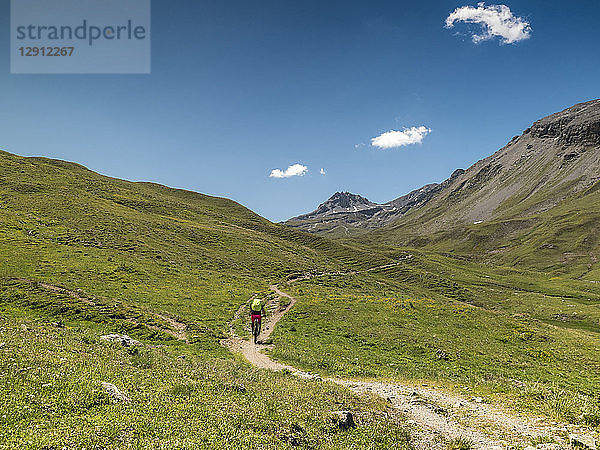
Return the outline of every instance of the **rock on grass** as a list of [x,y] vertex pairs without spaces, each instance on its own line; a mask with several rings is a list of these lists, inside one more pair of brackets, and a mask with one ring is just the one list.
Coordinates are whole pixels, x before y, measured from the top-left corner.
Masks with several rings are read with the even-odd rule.
[[341,429],[344,430],[356,427],[352,413],[349,411],[335,411],[331,413],[331,421]]
[[106,382],[101,382],[103,388],[111,398],[114,401],[118,402],[129,403],[130,399],[117,388],[114,384]]
[[110,342],[117,342],[126,347],[137,346],[141,346],[142,343],[126,335],[112,334],[101,336],[101,339]]
[[573,448],[579,448],[592,450],[596,450],[597,446],[594,437],[590,436],[573,434],[569,434],[569,441]]

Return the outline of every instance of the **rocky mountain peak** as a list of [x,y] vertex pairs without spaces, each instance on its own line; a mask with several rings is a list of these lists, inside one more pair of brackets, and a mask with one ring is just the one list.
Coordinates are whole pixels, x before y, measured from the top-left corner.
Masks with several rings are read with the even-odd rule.
[[348,214],[368,211],[382,207],[359,195],[345,191],[343,192],[337,192],[331,196],[328,200],[318,206],[316,210],[310,213],[298,217],[293,220],[304,220],[321,219],[327,217],[336,216],[340,214]]
[[433,198],[436,194],[445,189],[452,183],[455,178],[465,173],[464,169],[457,169],[448,180],[441,183],[430,183],[403,196],[384,204],[373,203],[366,198],[359,195],[346,192],[337,192],[321,205],[313,212],[293,218],[285,222],[287,225],[303,229],[312,232],[319,232],[335,230],[339,228],[343,229],[346,234],[363,229],[369,229],[378,228],[397,219],[412,209],[421,207]]
[[348,192],[337,192],[327,200],[324,204],[329,204],[330,206],[344,208],[350,208],[356,206],[361,206],[362,207],[375,205],[364,197],[359,195]]

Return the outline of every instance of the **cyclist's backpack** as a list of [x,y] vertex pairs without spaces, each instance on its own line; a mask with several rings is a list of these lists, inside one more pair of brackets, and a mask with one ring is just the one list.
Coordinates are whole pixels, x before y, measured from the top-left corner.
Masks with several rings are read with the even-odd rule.
[[252,311],[256,312],[260,312],[262,309],[262,301],[259,299],[254,299],[251,305],[251,307]]

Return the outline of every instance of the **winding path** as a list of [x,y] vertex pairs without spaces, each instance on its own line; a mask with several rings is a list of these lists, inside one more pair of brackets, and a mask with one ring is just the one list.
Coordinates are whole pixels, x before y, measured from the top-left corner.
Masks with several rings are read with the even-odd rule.
[[[273,346],[265,344],[277,323],[296,305],[297,299],[280,289],[278,285],[273,284],[267,305],[269,315],[263,322],[263,328],[257,345],[238,336],[234,328],[235,322],[246,314],[248,304],[254,297],[238,309],[230,323],[230,337],[223,342],[232,352],[240,353],[255,367],[276,371],[287,370],[297,377],[314,380],[332,382],[345,387],[359,394],[376,395],[388,400],[390,416],[397,419],[402,426],[410,426],[413,443],[418,449],[446,449],[448,440],[462,438],[470,441],[475,449],[498,450],[512,448],[516,445],[526,447],[534,438],[551,437],[558,443],[553,447],[541,447],[549,450],[567,448],[565,437],[571,432],[579,432],[578,428],[571,425],[552,423],[539,419],[521,417],[475,399],[468,400],[459,395],[449,394],[427,385],[413,385],[372,381],[329,378],[323,379],[319,375],[301,371],[292,366],[275,361],[264,352]],[[98,299],[79,290],[75,291],[48,283],[19,279],[19,281],[35,284],[46,290],[68,295],[92,307],[99,306]],[[187,343],[186,325],[164,314],[152,313],[156,318],[166,322],[168,327],[148,327],[166,332]],[[345,272],[333,272],[303,275],[289,280],[288,284],[316,277],[329,276],[346,276],[375,271],[401,264],[400,262],[359,271]]]
[[[378,395],[389,402],[391,416],[397,418],[400,424],[410,426],[414,445],[420,449],[446,449],[448,441],[461,438],[470,441],[474,449],[498,450],[512,448],[516,445],[527,447],[535,438],[552,437],[557,444],[544,444],[546,449],[561,449],[568,448],[565,439],[570,431],[577,431],[577,427],[549,422],[540,418],[521,417],[485,403],[480,398],[468,400],[461,396],[447,393],[424,384],[417,386],[394,383],[327,378],[323,380],[341,385],[359,394]],[[236,335],[233,326],[234,322],[247,313],[248,302],[240,307],[230,325],[230,338],[223,343],[233,352],[240,353],[255,367],[277,371],[287,369],[297,377],[322,381],[321,376],[301,371],[289,365],[283,364],[272,359],[264,352],[273,346],[263,344],[271,334],[275,326],[296,303],[296,298],[282,291],[278,285],[271,285],[270,288],[276,298],[268,300],[267,307],[272,311],[263,323],[263,329],[257,345]],[[288,284],[318,276],[355,274],[360,272],[340,272],[302,276],[289,280]],[[368,272],[389,267],[397,264],[392,264],[361,271]],[[282,299],[287,299],[289,303],[282,305]]]

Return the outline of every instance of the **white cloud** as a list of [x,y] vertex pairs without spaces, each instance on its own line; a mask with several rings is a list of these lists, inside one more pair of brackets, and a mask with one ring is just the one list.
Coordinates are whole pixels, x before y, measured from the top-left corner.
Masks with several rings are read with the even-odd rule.
[[303,176],[308,172],[308,168],[306,166],[299,164],[290,165],[285,171],[278,169],[273,169],[268,177],[277,178],[287,178],[295,176]]
[[323,168],[320,169],[320,174],[323,175],[327,174],[326,173],[325,169]]
[[431,132],[431,129],[422,126],[418,127],[404,128],[403,131],[389,131],[371,139],[371,146],[383,149],[400,147],[413,144],[422,143],[425,136]]
[[482,25],[482,34],[473,33],[472,37],[473,42],[477,43],[498,37],[502,38],[502,43],[510,44],[530,38],[531,32],[531,28],[529,23],[525,20],[519,17],[514,16],[509,7],[505,5],[494,5],[486,6],[483,2],[478,4],[477,8],[470,6],[465,6],[458,8],[447,17],[445,27],[452,28],[456,22],[474,23]]

